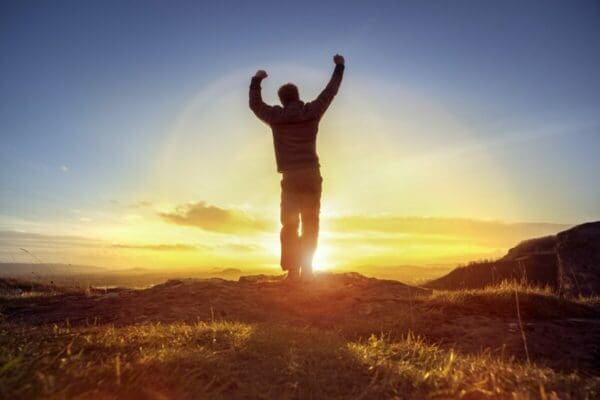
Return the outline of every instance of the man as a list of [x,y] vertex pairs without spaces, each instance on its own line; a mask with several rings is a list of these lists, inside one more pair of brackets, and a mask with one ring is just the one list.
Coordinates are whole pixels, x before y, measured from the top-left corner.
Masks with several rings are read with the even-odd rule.
[[[249,105],[257,117],[269,125],[272,131],[278,172],[283,174],[281,184],[281,212],[280,217],[282,226],[280,234],[281,246],[281,258],[280,262],[282,269],[288,271],[287,279],[294,281],[300,278],[307,279],[312,278],[312,263],[318,240],[320,203],[322,184],[319,161],[316,150],[316,138],[320,120],[338,91],[343,76],[345,60],[341,55],[336,54],[333,58],[335,69],[328,84],[315,100],[305,103],[300,100],[298,89],[294,84],[288,83],[280,87],[278,94],[283,107],[266,105],[261,98],[261,81],[268,76],[264,70],[258,70],[251,81],[249,93]],[[299,236],[300,221],[303,232]]]

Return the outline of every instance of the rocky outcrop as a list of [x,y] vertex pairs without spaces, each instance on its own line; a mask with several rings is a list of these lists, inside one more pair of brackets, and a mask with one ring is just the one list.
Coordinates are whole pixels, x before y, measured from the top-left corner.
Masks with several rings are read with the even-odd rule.
[[455,269],[448,274],[424,285],[431,288],[453,290],[458,289],[479,288],[496,285],[504,281],[517,281],[538,286],[548,286],[566,295],[572,296],[600,294],[600,222],[592,222],[573,227],[556,235],[527,240],[510,249],[505,256],[495,261],[479,262]]
[[558,265],[559,286],[563,292],[576,295],[596,295],[600,294],[600,222],[594,222],[581,225],[558,234],[555,249]]

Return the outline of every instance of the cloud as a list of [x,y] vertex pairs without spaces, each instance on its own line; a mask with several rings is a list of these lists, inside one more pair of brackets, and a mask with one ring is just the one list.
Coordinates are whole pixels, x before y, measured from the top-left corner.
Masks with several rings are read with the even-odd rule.
[[[396,243],[420,242],[432,244],[471,243],[469,244],[498,248],[506,248],[514,246],[521,240],[553,234],[571,227],[573,225],[565,224],[534,222],[507,222],[496,220],[482,220],[465,218],[384,215],[347,215],[330,217],[322,216],[324,231],[339,238],[345,235],[355,235],[374,244],[378,241],[382,245]],[[173,212],[158,213],[167,222],[179,225],[196,227],[213,232],[238,234],[243,233],[276,232],[278,227],[272,222],[236,209],[220,207],[202,201],[177,207]]]
[[277,228],[271,225],[274,225],[265,219],[252,216],[242,211],[218,207],[202,201],[177,207],[174,212],[168,213],[159,213],[159,216],[169,223],[186,226],[190,226],[213,232],[224,233],[254,233],[264,231],[272,231]]
[[196,251],[201,250],[207,252],[231,252],[235,253],[254,252],[265,250],[260,246],[251,244],[233,243],[226,243],[215,245],[200,245],[178,244],[123,244],[117,243],[110,246],[111,248],[120,249],[145,250],[156,251]]
[[102,241],[78,236],[60,235],[50,235],[37,233],[13,231],[0,231],[0,249],[16,249],[23,247],[63,248],[82,247],[89,248],[102,246]]
[[235,252],[251,252],[264,251],[263,247],[258,245],[250,244],[229,243],[213,247],[215,250],[219,250]]
[[198,249],[196,246],[184,244],[150,244],[144,245],[122,244],[114,244],[109,247],[120,249],[148,250],[155,251],[194,251]]
[[129,202],[125,201],[121,201],[116,199],[110,199],[109,202],[112,205],[124,208],[136,209],[151,208],[154,204],[154,202],[149,200],[138,200]]
[[519,241],[525,239],[553,234],[571,227],[573,225],[546,223],[531,223],[525,222],[511,223],[463,218],[431,217],[408,217],[389,215],[370,216],[366,215],[352,215],[332,218],[328,222],[328,227],[331,231],[341,233],[366,233],[387,235],[398,234],[408,234],[417,236],[428,237],[432,241],[437,235],[437,239],[446,238],[463,239],[475,243],[502,247],[515,245]]
[[140,215],[136,214],[128,214],[124,216],[123,215],[123,220],[128,221],[138,221],[144,218]]
[[121,249],[133,249],[163,251],[193,251],[201,249],[212,249],[208,246],[197,246],[177,243],[173,244],[127,244],[119,243],[111,244],[101,240],[85,238],[85,237],[61,235],[51,235],[35,233],[12,231],[0,231],[0,251],[9,249],[16,250],[21,248],[44,249],[71,249],[78,248],[89,249],[93,248],[102,249],[110,248]]
[[61,165],[59,168],[61,172],[65,172],[65,173],[69,171],[69,167],[65,165]]
[[153,202],[148,200],[140,200],[129,204],[128,207],[133,208],[144,208],[151,207],[153,204]]

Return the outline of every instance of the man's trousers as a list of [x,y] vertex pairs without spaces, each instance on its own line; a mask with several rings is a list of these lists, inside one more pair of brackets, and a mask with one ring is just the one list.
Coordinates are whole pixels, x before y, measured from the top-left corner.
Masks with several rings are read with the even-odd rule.
[[322,189],[322,179],[319,168],[309,168],[292,170],[283,172],[283,178],[281,182],[281,212],[280,217],[282,226],[280,234],[281,246],[281,266],[283,270],[297,270],[302,268],[302,273],[312,273],[312,263],[318,240],[319,226],[320,201]]

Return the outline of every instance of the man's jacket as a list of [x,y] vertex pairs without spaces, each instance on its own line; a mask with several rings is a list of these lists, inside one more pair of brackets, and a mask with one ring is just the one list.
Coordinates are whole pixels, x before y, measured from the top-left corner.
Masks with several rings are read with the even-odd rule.
[[316,137],[320,120],[337,93],[343,77],[344,65],[336,65],[336,66],[328,85],[315,100],[307,103],[300,101],[294,101],[284,107],[267,105],[263,102],[261,94],[261,78],[253,77],[250,85],[249,96],[249,105],[256,116],[269,125],[272,129],[277,167],[279,172],[308,167],[319,167],[319,161],[316,150]]

